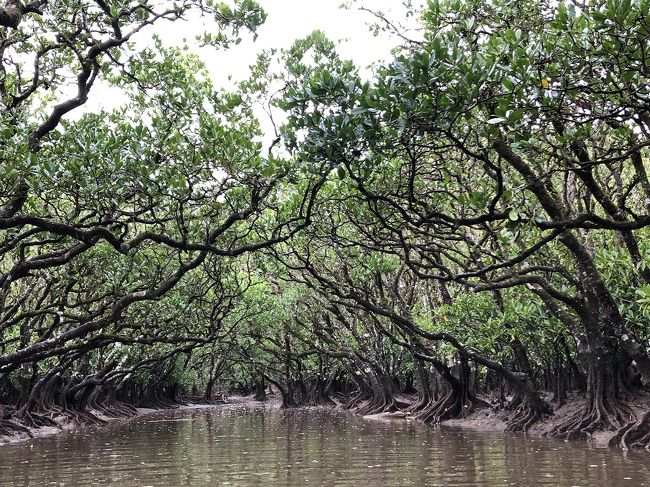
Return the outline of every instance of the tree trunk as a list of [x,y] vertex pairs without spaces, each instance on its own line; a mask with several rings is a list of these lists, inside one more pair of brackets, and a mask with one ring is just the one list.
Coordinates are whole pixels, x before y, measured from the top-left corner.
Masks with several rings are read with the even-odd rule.
[[618,429],[635,418],[630,408],[621,402],[619,396],[619,377],[615,355],[611,347],[603,341],[592,340],[590,345],[579,351],[581,358],[587,365],[587,374],[585,403],[582,409],[573,415],[551,432],[551,436],[561,437],[567,439],[589,436],[595,431]]

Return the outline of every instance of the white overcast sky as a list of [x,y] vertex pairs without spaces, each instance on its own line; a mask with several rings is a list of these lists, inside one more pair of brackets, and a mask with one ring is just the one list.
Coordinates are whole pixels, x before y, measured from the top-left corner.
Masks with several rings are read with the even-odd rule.
[[[339,42],[339,51],[344,58],[352,59],[358,67],[364,68],[375,62],[389,59],[391,48],[398,44],[398,39],[387,35],[374,36],[368,26],[377,20],[367,12],[361,11],[354,5],[348,9],[340,8],[341,0],[257,0],[267,13],[267,20],[259,30],[257,38],[254,42],[251,35],[244,33],[243,42],[226,50],[217,50],[211,47],[199,48],[194,41],[196,35],[215,28],[210,19],[193,18],[189,20],[163,23],[138,34],[135,39],[136,45],[152,45],[152,34],[157,33],[166,45],[182,45],[184,38],[207,66],[216,85],[222,87],[231,87],[235,82],[245,79],[259,52],[264,49],[290,47],[294,40],[305,36],[317,29],[322,30],[331,40]],[[401,0],[360,0],[359,4],[385,14],[388,18],[405,20],[404,7]],[[109,109],[125,100],[116,91],[107,96],[100,82],[86,107],[87,111],[102,108]],[[97,97],[97,91],[103,93]]]
[[[330,39],[339,43],[339,52],[345,58],[353,60],[358,67],[365,68],[376,62],[389,59],[391,49],[399,43],[399,38],[385,34],[374,36],[369,26],[378,20],[369,13],[358,9],[360,5],[383,13],[387,18],[405,22],[405,8],[401,0],[360,0],[347,9],[341,8],[342,0],[257,0],[267,14],[266,22],[258,31],[257,39],[253,42],[252,35],[243,32],[243,42],[226,50],[217,50],[213,47],[199,48],[194,40],[196,35],[214,28],[212,20],[194,17],[184,21],[163,23],[142,32],[135,39],[136,45],[151,46],[153,33],[157,33],[166,45],[183,45],[184,38],[207,66],[216,85],[225,88],[233,87],[236,82],[247,78],[250,66],[255,62],[258,53],[264,49],[290,47],[294,40],[305,36],[317,29],[322,30]],[[94,111],[98,109],[110,109],[126,101],[122,94],[109,89],[100,82],[85,108],[72,116],[78,116],[85,111]],[[269,121],[259,114],[266,133],[270,130]],[[273,140],[273,134],[267,133],[266,139]]]
[[[254,43],[250,36],[244,36],[244,41],[239,45],[233,46],[228,50],[215,53],[213,49],[200,51],[203,59],[208,65],[216,84],[227,83],[228,75],[232,76],[233,80],[241,80],[247,76],[249,66],[253,64],[259,51],[268,48],[285,48],[290,46],[294,40],[305,36],[317,29],[322,30],[334,41],[341,41],[340,52],[344,57],[352,59],[358,66],[365,67],[371,63],[388,57],[391,49],[397,41],[386,36],[374,37],[367,24],[375,20],[371,14],[359,10],[357,6],[346,9],[340,8],[341,0],[258,0],[263,9],[267,12],[267,20],[259,30],[257,39]],[[168,24],[164,36],[173,41],[180,42],[184,36],[190,41],[198,31],[209,28],[209,23],[200,26],[201,22],[189,21],[182,27]],[[404,18],[404,9],[401,0],[368,0],[360,4],[374,10],[383,12],[389,17],[397,19]]]

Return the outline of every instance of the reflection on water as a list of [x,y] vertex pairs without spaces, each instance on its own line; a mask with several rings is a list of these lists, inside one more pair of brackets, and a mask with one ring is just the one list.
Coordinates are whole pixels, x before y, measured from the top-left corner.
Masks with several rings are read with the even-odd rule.
[[289,411],[240,409],[235,407],[164,411],[98,429],[85,429],[19,444],[0,446],[0,486],[78,486],[113,485],[121,487],[168,486],[421,486],[493,485],[540,486],[650,486],[650,457],[645,452],[626,455],[605,449],[589,449],[557,441],[500,434],[470,432],[446,428],[436,429],[400,421],[384,422],[364,420],[346,413],[319,409]]

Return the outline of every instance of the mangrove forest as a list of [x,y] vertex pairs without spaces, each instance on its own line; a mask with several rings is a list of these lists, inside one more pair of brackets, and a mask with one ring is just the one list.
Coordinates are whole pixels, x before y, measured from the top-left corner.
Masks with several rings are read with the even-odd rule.
[[[486,419],[517,435],[533,431],[564,440],[603,438],[614,450],[650,447],[650,0],[433,0],[403,3],[402,19],[362,2],[350,1],[339,15],[362,12],[368,22],[357,27],[393,40],[390,58],[365,65],[347,58],[340,42],[318,29],[280,49],[260,34],[268,19],[264,1],[160,0],[8,0],[0,8],[0,436],[25,439],[65,425],[102,425],[114,418],[133,418],[142,408],[180,410],[186,404],[216,404],[244,395],[254,402],[275,401],[298,421],[310,408],[431,425]],[[225,53],[244,43],[258,50],[245,78],[223,86],[213,80],[213,70],[228,74],[229,63],[218,65],[205,52]],[[192,37],[175,43],[165,38],[177,28],[190,28]]]

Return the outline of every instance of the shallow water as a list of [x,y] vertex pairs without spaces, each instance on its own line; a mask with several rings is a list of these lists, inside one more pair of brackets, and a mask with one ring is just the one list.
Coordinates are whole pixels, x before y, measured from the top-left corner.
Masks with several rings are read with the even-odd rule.
[[287,411],[230,407],[162,411],[100,428],[88,428],[23,443],[0,446],[0,486],[80,486],[111,485],[120,487],[179,486],[436,486],[512,485],[521,486],[650,486],[650,454],[638,452],[626,455],[614,450],[586,448],[583,443],[573,444],[551,440],[496,433],[473,432],[447,428],[433,428],[398,420],[387,422],[367,420],[345,413],[318,409]]

